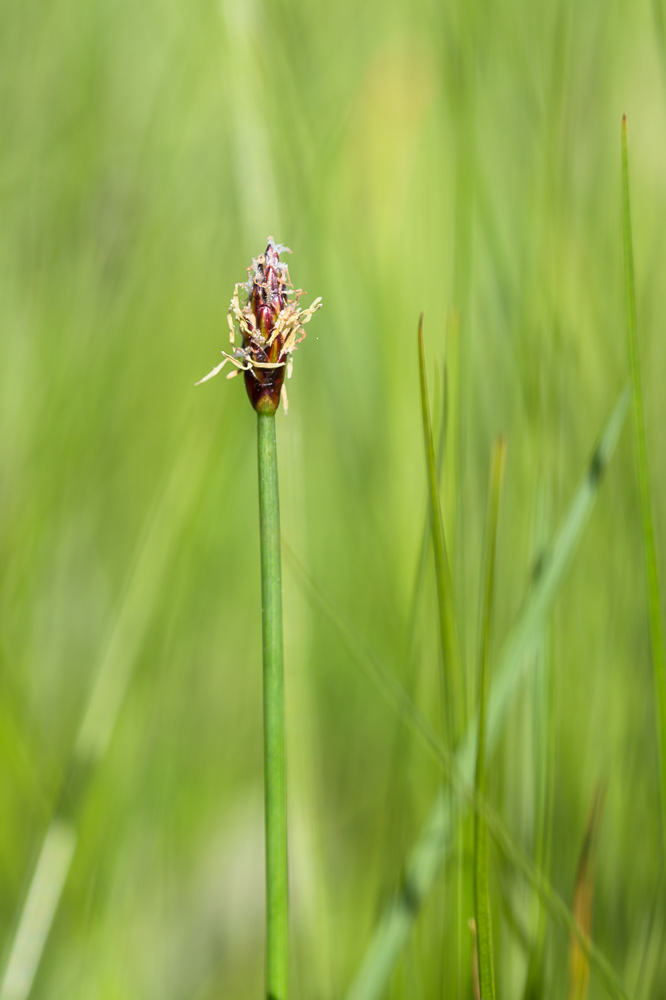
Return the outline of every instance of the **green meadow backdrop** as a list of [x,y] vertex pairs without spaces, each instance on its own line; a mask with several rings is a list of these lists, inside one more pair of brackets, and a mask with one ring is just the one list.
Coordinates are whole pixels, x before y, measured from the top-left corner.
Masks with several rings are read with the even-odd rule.
[[[290,247],[293,284],[324,300],[295,359],[288,415],[278,414],[283,537],[294,1000],[335,1000],[348,996],[382,914],[392,904],[442,775],[409,719],[383,696],[381,677],[398,680],[435,732],[442,733],[437,607],[428,522],[416,331],[422,309],[433,421],[443,448],[442,496],[465,681],[459,708],[468,721],[475,707],[481,566],[491,443],[500,432],[509,444],[500,517],[490,670],[537,582],[544,548],[568,513],[599,437],[631,376],[626,334],[621,209],[620,119],[628,117],[639,339],[658,560],[665,575],[666,61],[663,3],[414,1],[156,0],[5,0],[0,6],[0,940],[5,1000],[204,1000],[260,997],[263,989],[263,825],[260,619],[255,420],[240,380],[194,386],[228,347],[226,312],[233,287],[270,236]],[[666,902],[657,735],[634,441],[630,412],[554,597],[532,629],[516,686],[488,761],[488,797],[512,836],[570,908],[590,809],[597,793],[604,801],[596,839],[593,938],[635,1000],[663,997],[666,990]],[[471,820],[461,813],[459,828],[396,960],[385,995],[393,999],[472,998]],[[569,931],[541,910],[532,886],[491,840],[490,881],[498,997],[569,996]],[[609,995],[593,969],[588,997]]]

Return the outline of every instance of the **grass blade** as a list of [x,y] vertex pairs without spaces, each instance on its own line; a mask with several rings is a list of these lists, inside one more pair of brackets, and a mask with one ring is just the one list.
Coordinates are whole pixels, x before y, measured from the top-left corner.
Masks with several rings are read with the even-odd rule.
[[[497,742],[510,705],[528,668],[533,665],[528,655],[538,638],[577,548],[597,497],[603,474],[614,451],[629,406],[629,391],[625,389],[616,404],[558,532],[541,560],[525,605],[506,641],[499,659],[496,680],[492,686],[488,709],[487,748],[489,754]],[[448,850],[451,827],[450,799],[441,789],[436,796],[420,835],[407,860],[403,889],[382,914],[359,971],[347,995],[347,1000],[379,1000],[383,996],[400,953],[410,933],[421,903],[430,890]],[[457,766],[464,780],[472,783],[476,727],[474,721],[469,727],[456,755]]]
[[[535,822],[533,855],[536,866],[547,874],[550,868],[554,790],[555,733],[553,701],[554,695],[550,651],[550,625],[542,629],[542,638],[534,655],[541,661],[534,668],[532,728],[533,733]],[[530,918],[530,925],[534,930],[523,992],[523,1000],[540,1000],[544,992],[544,981],[546,914],[544,908],[538,903]],[[546,535],[546,510],[545,495],[542,491],[537,504],[535,550],[537,555],[542,549]]]
[[624,249],[627,326],[633,395],[633,416],[638,472],[649,619],[649,626],[655,698],[660,770],[662,833],[666,860],[666,668],[660,608],[661,604],[648,465],[642,385],[638,345],[632,232],[630,202],[626,115],[622,121],[623,238]]
[[421,315],[418,328],[418,349],[422,419],[426,456],[432,539],[435,562],[440,643],[443,663],[443,686],[444,712],[447,723],[449,746],[455,746],[461,727],[459,716],[462,706],[462,683],[456,636],[452,578],[446,545],[439,495],[437,464],[429,409],[423,338],[423,315]]
[[[485,750],[487,701],[489,692],[489,655],[494,586],[498,513],[506,451],[505,443],[500,438],[493,448],[486,540],[486,549],[479,663],[479,700],[477,753],[475,773],[475,788],[478,796],[484,796],[486,791]],[[488,878],[488,830],[484,817],[477,811],[474,817],[474,902],[477,942],[480,995],[486,1000],[495,1000],[495,990],[490,902]]]
[[[592,910],[597,847],[604,795],[602,788],[597,787],[588,819],[577,871],[574,895],[573,914],[581,929],[589,940],[591,934]],[[589,963],[577,938],[572,936],[570,951],[570,1000],[586,1000],[589,984]]]
[[[445,720],[448,749],[453,752],[463,728],[465,716],[464,695],[464,681],[456,633],[453,582],[440,503],[438,467],[436,460],[428,397],[423,336],[423,314],[420,315],[418,330],[418,346],[422,423],[425,446],[432,541],[436,573],[437,601],[442,667],[443,716]],[[453,896],[455,910],[450,944],[455,956],[455,992],[459,994],[462,976],[461,929],[463,921],[462,905],[463,891],[463,827],[459,811],[455,809],[454,823],[456,827],[455,841],[458,847],[455,886]],[[444,414],[448,401],[444,398]],[[452,801],[452,811],[456,807]]]
[[459,562],[458,558],[457,533],[459,502],[460,472],[461,432],[460,315],[456,310],[449,312],[447,319],[445,341],[444,391],[444,402],[443,411],[445,434],[444,530],[452,576],[458,580]]

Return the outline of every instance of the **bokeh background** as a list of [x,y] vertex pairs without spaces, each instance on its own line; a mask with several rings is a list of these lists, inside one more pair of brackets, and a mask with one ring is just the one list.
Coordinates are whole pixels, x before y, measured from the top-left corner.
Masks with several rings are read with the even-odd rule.
[[[439,662],[432,562],[413,603],[427,510],[415,330],[423,309],[434,423],[442,425],[446,332],[451,348],[443,492],[470,712],[475,689],[479,580],[491,441],[501,431],[509,442],[501,520],[493,646],[497,652],[525,598],[535,557],[566,511],[600,431],[629,376],[622,264],[620,123],[628,115],[639,319],[658,552],[664,553],[666,102],[663,2],[368,2],[109,0],[3,0],[0,9],[0,937],[6,958],[30,877],[78,740],[89,739],[94,759],[76,814],[77,842],[30,996],[37,998],[202,1000],[262,995],[263,859],[260,638],[255,423],[240,380],[193,386],[226,347],[228,298],[269,235],[290,246],[293,283],[325,301],[295,359],[288,416],[278,413],[285,589],[294,998],[343,998],[440,781],[436,768],[383,699],[330,621],[332,607],[358,643],[400,678],[435,727],[439,724]],[[606,790],[596,872],[594,937],[636,999],[660,998],[666,989],[665,903],[654,709],[633,438],[628,420],[580,548],[541,638],[547,697],[526,682],[489,769],[489,795],[517,842],[534,856],[540,804],[549,795],[547,872],[569,905],[590,805],[600,782]],[[452,922],[450,873],[470,866],[460,853],[438,880],[395,972],[390,997],[472,996],[465,902],[460,962],[447,946]],[[538,910],[529,887],[493,849],[490,864],[499,994],[521,997]],[[567,934],[551,921],[545,929],[544,997],[567,991]],[[606,995],[593,976],[590,997]]]

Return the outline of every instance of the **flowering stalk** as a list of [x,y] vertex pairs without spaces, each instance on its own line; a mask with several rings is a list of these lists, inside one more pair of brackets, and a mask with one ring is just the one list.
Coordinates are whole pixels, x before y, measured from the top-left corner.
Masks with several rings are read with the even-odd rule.
[[288,871],[283,653],[280,534],[276,439],[274,413],[258,413],[258,452],[262,606],[264,728],[265,847],[266,855],[266,970],[268,1000],[285,1000],[287,992],[288,950]]
[[[305,311],[298,306],[298,300],[304,292],[292,288],[287,265],[279,260],[281,252],[291,252],[288,248],[277,244],[269,236],[267,250],[251,263],[248,282],[236,284],[228,313],[232,353],[222,352],[224,360],[196,384],[200,384],[215,376],[230,362],[236,369],[226,374],[229,380],[244,371],[246,388],[252,405],[258,413],[275,413],[282,398],[286,411],[288,404],[284,381],[291,376],[293,353],[305,336],[304,326],[321,306],[321,298],[317,298]],[[241,308],[240,291],[246,294],[246,302]],[[236,346],[236,335],[240,333],[242,345]]]
[[[258,415],[258,462],[262,605],[266,883],[266,987],[268,1000],[286,1000],[288,985],[288,863],[281,570],[279,502],[275,417],[281,398],[287,410],[285,378],[290,376],[293,351],[305,337],[304,325],[322,304],[317,298],[306,311],[298,308],[298,298],[304,293],[292,289],[287,268],[278,258],[286,249],[269,238],[266,251],[252,262],[247,283],[236,284],[228,314],[232,350],[201,382],[214,377],[228,362],[235,367],[226,377],[232,378],[243,372],[248,396]],[[236,346],[237,334],[241,337],[242,346]],[[242,306],[240,299],[241,290],[246,298]]]

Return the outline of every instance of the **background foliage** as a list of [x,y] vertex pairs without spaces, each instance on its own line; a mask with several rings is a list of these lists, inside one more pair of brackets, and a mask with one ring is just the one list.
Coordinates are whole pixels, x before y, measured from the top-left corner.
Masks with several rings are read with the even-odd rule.
[[[79,845],[35,983],[34,998],[247,998],[261,995],[263,933],[260,654],[255,422],[239,381],[192,388],[225,348],[228,297],[269,234],[293,248],[293,283],[325,299],[296,358],[288,417],[279,416],[285,579],[295,998],[343,997],[438,784],[438,773],[360,671],[296,568],[302,564],[358,637],[400,677],[434,725],[439,725],[438,645],[432,564],[418,609],[415,655],[408,656],[410,608],[427,510],[415,329],[423,308],[434,412],[441,413],[446,317],[459,315],[459,405],[450,410],[444,493],[469,710],[474,696],[482,539],[491,441],[501,430],[509,441],[497,568],[495,653],[520,607],[540,540],[558,524],[605,420],[629,376],[622,277],[620,120],[629,117],[638,310],[658,552],[665,536],[664,396],[666,71],[662,3],[396,3],[127,0],[4,0],[0,12],[0,940],[7,942],[98,671],[129,675],[127,692],[81,813]],[[488,793],[518,842],[533,854],[538,801],[546,792],[538,748],[545,726],[553,732],[550,878],[569,904],[588,813],[599,781],[606,787],[595,883],[595,939],[637,998],[662,997],[666,983],[664,895],[654,708],[633,441],[627,427],[543,643],[549,687],[545,708],[527,684],[488,768]],[[443,872],[391,985],[393,997],[452,996],[450,879]],[[536,912],[529,888],[490,848],[498,996],[521,996]],[[561,994],[567,981],[567,937],[546,925],[547,995]],[[470,996],[469,938],[462,936],[463,996]],[[121,680],[111,682],[104,726],[112,718]]]

